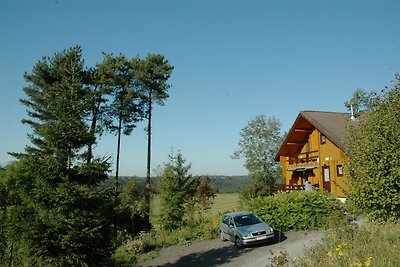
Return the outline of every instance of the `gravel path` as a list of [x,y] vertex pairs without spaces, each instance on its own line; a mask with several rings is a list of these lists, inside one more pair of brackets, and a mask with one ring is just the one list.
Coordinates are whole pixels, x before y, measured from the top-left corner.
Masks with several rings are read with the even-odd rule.
[[274,242],[264,245],[248,247],[243,249],[237,249],[232,242],[223,242],[218,239],[195,242],[189,246],[174,246],[167,248],[161,250],[158,257],[141,265],[141,267],[160,266],[158,267],[177,266],[188,266],[192,267],[199,266],[203,267],[214,266],[242,266],[249,267],[270,266],[270,259],[280,255],[280,251],[286,251],[291,259],[296,256],[301,256],[305,248],[313,245],[321,240],[324,234],[322,231],[290,231],[280,236],[277,234]]

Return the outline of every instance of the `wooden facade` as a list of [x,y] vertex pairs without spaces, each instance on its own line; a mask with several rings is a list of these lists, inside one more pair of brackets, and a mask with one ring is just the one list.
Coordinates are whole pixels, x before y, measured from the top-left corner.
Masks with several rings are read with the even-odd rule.
[[307,182],[312,187],[323,188],[338,197],[345,197],[344,190],[347,185],[347,179],[343,173],[343,168],[348,157],[344,143],[345,136],[347,125],[351,123],[350,114],[346,113],[307,111],[302,111],[299,114],[277,154],[276,160],[281,162],[285,184],[285,188],[291,188],[295,186],[305,186]]

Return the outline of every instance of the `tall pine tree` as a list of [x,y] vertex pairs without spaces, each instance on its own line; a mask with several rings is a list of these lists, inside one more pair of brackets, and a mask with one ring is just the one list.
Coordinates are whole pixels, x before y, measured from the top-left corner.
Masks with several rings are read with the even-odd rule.
[[54,266],[100,266],[105,264],[111,252],[111,235],[112,193],[107,190],[101,190],[98,185],[106,179],[109,166],[108,162],[97,158],[89,162],[80,160],[84,154],[83,148],[93,143],[93,135],[85,120],[90,109],[90,95],[84,85],[85,70],[80,47],[76,46],[48,58],[44,58],[35,65],[31,73],[26,73],[25,78],[28,84],[24,89],[27,98],[20,100],[26,106],[29,118],[22,121],[31,126],[33,131],[30,135],[32,145],[26,148],[25,154],[18,155],[19,161],[18,167],[14,174],[14,183],[25,184],[18,191],[18,202],[9,208],[10,227],[6,232],[15,252],[14,257],[20,260],[21,265]]

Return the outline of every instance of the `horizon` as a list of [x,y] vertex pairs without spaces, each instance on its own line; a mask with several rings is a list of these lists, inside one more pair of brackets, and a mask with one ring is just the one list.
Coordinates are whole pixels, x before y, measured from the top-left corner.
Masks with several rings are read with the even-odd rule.
[[[168,161],[168,154],[179,151],[192,167],[190,172],[194,175],[248,176],[242,161],[229,158],[238,148],[240,132],[250,120],[263,113],[267,117],[274,116],[282,122],[282,133],[289,130],[301,110],[336,112],[347,112],[344,104],[358,88],[380,91],[386,87],[391,88],[395,73],[400,72],[400,33],[396,30],[400,24],[397,13],[400,8],[400,1],[393,0],[373,1],[323,1],[313,0],[297,1],[195,0],[186,2],[176,0],[156,1],[100,1],[52,0],[32,1],[3,0],[0,5],[0,21],[4,27],[2,34],[0,71],[1,91],[0,106],[2,130],[0,134],[0,165],[4,166],[14,159],[6,152],[22,152],[29,143],[27,136],[31,129],[19,122],[28,115],[18,99],[25,97],[22,88],[27,85],[23,78],[24,72],[31,72],[33,66],[43,57],[51,56],[74,45],[81,45],[86,68],[102,61],[102,52],[144,57],[149,53],[162,53],[174,68],[169,83],[171,87],[164,106],[155,106],[154,113],[152,143],[152,176],[156,176],[160,165]],[[123,136],[119,176],[146,176],[146,144],[145,123],[139,123],[131,136]],[[116,137],[107,133],[98,139],[95,155],[112,157],[112,175],[115,171]]]

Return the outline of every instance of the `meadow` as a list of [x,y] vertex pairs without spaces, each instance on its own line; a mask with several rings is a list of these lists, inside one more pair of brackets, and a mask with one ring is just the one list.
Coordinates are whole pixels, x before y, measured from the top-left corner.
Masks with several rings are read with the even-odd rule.
[[[236,211],[241,209],[239,198],[239,193],[220,193],[216,195],[216,196],[211,207],[211,209],[204,214],[206,217],[210,217],[215,216],[222,213],[231,211],[235,210]],[[161,210],[160,199],[158,195],[154,195],[152,199],[151,205],[152,223],[156,223],[156,222]]]

